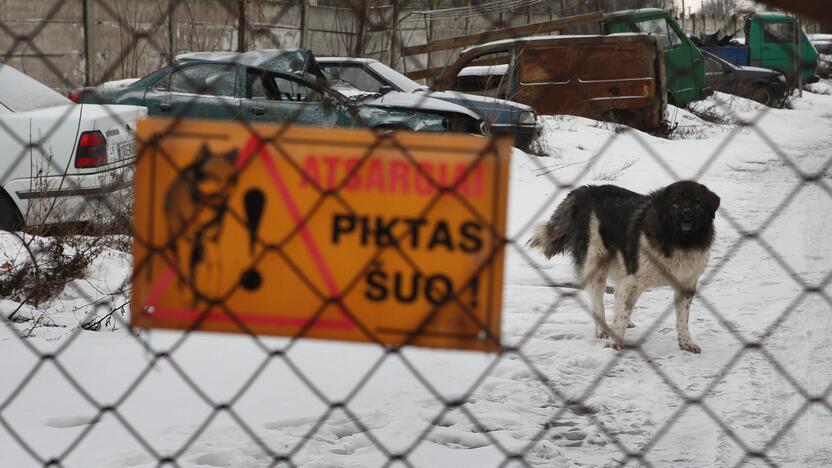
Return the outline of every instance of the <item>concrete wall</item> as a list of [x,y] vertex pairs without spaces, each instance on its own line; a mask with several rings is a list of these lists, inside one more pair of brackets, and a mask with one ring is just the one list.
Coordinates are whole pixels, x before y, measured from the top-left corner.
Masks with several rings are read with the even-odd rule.
[[[448,17],[428,15],[411,15],[402,21],[399,29],[402,41],[409,45],[417,45],[443,39],[509,27],[544,21],[557,17],[552,10],[548,9],[526,7],[519,9],[484,15],[461,15],[453,17]],[[422,54],[403,58],[397,57],[394,61],[396,68],[403,71],[411,71],[429,68],[443,67],[453,62],[458,56],[462,48],[443,51],[436,51],[429,54]]]
[[[196,51],[307,47],[318,55],[358,55],[376,58],[404,71],[444,66],[456,59],[459,50],[442,51],[401,59],[400,47],[504,27],[548,20],[561,15],[561,3],[552,0],[523,7],[480,14],[475,7],[467,11],[421,13],[417,11],[401,10],[395,4],[356,10],[320,5],[314,0],[0,0],[0,60],[18,68],[62,92],[74,87],[127,78],[140,77],[167,64],[180,52]],[[350,0],[353,5],[377,5],[384,2],[375,0]],[[398,2],[411,8],[412,3]]]
[[[64,0],[57,2],[49,0],[0,0],[0,61],[10,64],[61,92],[79,86],[96,84],[106,81],[142,76],[169,63],[177,54],[192,51],[237,50],[240,44],[238,0]],[[356,47],[356,16],[352,10],[318,6],[301,6],[299,2],[268,0],[246,0],[244,49],[309,47],[318,55],[346,55]]]

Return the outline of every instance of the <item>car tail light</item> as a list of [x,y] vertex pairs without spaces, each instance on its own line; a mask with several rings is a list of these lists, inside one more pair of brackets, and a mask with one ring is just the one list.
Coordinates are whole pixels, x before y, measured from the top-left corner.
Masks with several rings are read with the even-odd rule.
[[106,139],[102,133],[96,130],[82,133],[79,140],[76,153],[75,164],[75,168],[87,168],[96,167],[107,164],[108,160],[107,155]]
[[81,103],[85,95],[85,90],[81,89],[72,89],[68,94],[68,98],[72,101],[76,103]]

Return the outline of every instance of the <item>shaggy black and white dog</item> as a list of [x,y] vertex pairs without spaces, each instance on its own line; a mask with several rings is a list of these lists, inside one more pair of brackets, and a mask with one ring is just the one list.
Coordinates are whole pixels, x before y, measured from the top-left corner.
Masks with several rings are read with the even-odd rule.
[[[620,349],[626,328],[632,325],[630,321],[631,312],[641,293],[650,288],[669,285],[675,289],[676,326],[679,345],[682,349],[698,354],[701,350],[691,337],[688,328],[689,309],[700,276],[705,269],[714,235],[713,220],[721,199],[702,184],[690,181],[680,181],[645,196],[613,185],[585,186],[573,190],[557,208],[549,221],[539,225],[527,245],[541,250],[548,258],[561,253],[571,253],[580,283],[589,291],[596,325],[596,337],[609,339],[611,348]],[[607,327],[603,299],[608,277],[616,281],[612,328]]]

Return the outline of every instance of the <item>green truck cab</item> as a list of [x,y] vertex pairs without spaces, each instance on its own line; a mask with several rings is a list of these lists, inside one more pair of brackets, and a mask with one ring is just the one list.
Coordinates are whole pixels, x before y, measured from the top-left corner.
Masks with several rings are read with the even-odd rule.
[[779,71],[784,74],[790,83],[796,84],[798,73],[803,83],[811,83],[817,81],[816,71],[818,58],[818,52],[798,24],[795,18],[781,13],[768,12],[754,14],[745,24],[746,32],[746,41],[749,51],[747,65],[763,67]]
[[755,14],[745,19],[743,27],[747,43],[743,46],[703,46],[702,48],[736,65],[768,68],[782,73],[791,87],[796,87],[801,83],[812,83],[819,80],[817,74],[818,52],[799,25],[795,18],[781,13],[766,12]]
[[648,33],[656,37],[663,46],[666,68],[668,101],[676,106],[685,107],[690,103],[704,98],[712,94],[713,90],[705,85],[705,64],[703,55],[678,24],[666,11],[654,7],[635,10],[627,10],[604,14],[604,34],[639,32]]

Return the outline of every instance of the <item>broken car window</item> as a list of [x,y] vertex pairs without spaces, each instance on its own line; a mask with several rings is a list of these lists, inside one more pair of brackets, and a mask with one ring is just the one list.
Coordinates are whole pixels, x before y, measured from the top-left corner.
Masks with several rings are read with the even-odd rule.
[[214,64],[202,63],[183,67],[178,69],[172,74],[170,82],[170,92],[215,96],[222,96],[235,97],[234,89],[236,72],[236,65],[230,64]]

